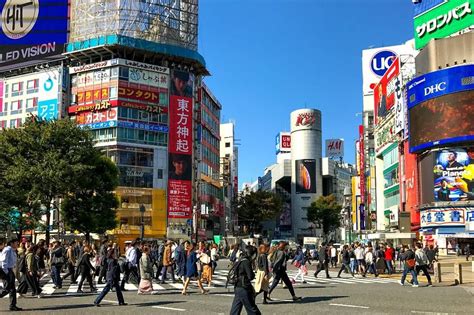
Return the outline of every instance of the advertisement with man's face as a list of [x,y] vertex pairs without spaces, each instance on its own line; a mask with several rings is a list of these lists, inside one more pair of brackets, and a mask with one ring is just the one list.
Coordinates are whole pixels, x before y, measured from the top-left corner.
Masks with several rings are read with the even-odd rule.
[[374,92],[374,104],[375,120],[375,124],[379,123],[381,119],[385,118],[394,105],[396,92],[400,89],[400,81],[398,78],[400,71],[400,67],[399,58],[397,57],[387,71],[383,76],[380,81],[375,87]]
[[455,201],[474,200],[474,147],[472,148],[457,148],[446,150],[438,151],[435,156],[434,177],[434,187],[435,201]]
[[304,159],[295,161],[296,165],[295,164],[296,174],[296,194],[307,193],[316,193],[316,159]]

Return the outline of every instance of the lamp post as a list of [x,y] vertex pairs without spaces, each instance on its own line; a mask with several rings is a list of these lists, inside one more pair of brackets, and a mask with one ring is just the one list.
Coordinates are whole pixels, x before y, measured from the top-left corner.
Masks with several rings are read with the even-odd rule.
[[140,233],[140,239],[143,240],[144,238],[144,214],[146,209],[144,205],[142,203],[139,208],[141,214],[141,218]]

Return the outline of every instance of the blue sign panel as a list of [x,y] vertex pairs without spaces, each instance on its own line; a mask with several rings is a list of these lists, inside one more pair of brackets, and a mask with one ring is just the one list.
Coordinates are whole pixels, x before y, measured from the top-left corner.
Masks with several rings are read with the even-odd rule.
[[463,65],[432,72],[418,77],[412,80],[407,83],[408,91],[408,108],[410,109],[418,104],[434,98],[453,93],[474,89],[474,65]]
[[59,55],[63,52],[65,43],[67,43],[68,25],[68,0],[0,0],[0,71],[8,69],[8,66],[18,66],[19,63],[30,63],[35,60],[44,60],[45,58]]
[[111,120],[113,121],[99,122],[90,124],[80,125],[78,126],[81,128],[100,129],[116,127],[117,125],[117,121],[115,120]]
[[429,11],[443,3],[447,2],[449,0],[417,0],[417,2],[414,2],[414,6],[413,13],[414,17],[419,16],[417,15],[423,14]]
[[42,119],[43,120],[53,120],[58,119],[58,100],[56,99],[50,99],[52,100],[48,100],[40,101],[38,103],[38,117]]
[[118,123],[118,127],[128,128],[135,129],[140,129],[148,131],[167,132],[168,132],[168,126],[164,125],[153,125],[139,122],[123,121],[119,121]]

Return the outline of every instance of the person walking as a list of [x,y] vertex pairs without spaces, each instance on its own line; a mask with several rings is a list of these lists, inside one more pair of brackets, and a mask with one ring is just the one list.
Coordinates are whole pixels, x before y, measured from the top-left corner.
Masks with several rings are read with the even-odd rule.
[[400,261],[404,262],[404,267],[401,279],[399,283],[403,286],[407,275],[409,272],[412,276],[413,287],[418,287],[419,285],[418,284],[417,275],[415,271],[416,260],[416,256],[412,249],[407,246],[409,245],[403,245],[403,248],[404,252],[400,254]]
[[341,273],[345,270],[344,269],[354,277],[354,274],[351,268],[350,267],[350,253],[348,249],[350,247],[346,244],[345,246],[344,244],[341,254],[342,259],[341,263],[341,267],[338,273],[337,277],[340,278]]
[[66,261],[68,272],[62,277],[62,281],[63,280],[70,276],[71,278],[71,284],[77,284],[76,277],[75,264],[76,266],[75,246],[75,241],[72,241],[69,245],[67,251],[66,250],[66,255],[67,263]]
[[185,269],[186,265],[186,257],[185,246],[184,248],[185,243],[182,241],[176,249],[175,252],[175,256],[176,272],[178,279],[178,280],[182,281],[182,279],[185,275],[186,271]]
[[371,272],[375,277],[379,277],[378,276],[376,265],[375,263],[376,259],[375,255],[374,255],[372,246],[368,246],[364,258],[365,256],[365,263],[367,267],[363,276],[366,276],[367,272]]
[[128,283],[131,274],[136,277],[139,283],[138,267],[137,248],[137,243],[135,239],[130,245],[126,252],[126,266],[123,278],[122,277],[121,288],[122,291],[126,291],[125,287],[125,283]]
[[16,267],[17,259],[17,255],[16,251],[19,243],[18,239],[13,239],[8,242],[6,247],[2,251],[0,257],[0,266],[5,276],[6,285],[3,290],[0,294],[0,298],[2,298],[8,294],[9,294],[10,303],[9,310],[12,311],[20,311],[23,309],[17,306],[17,294],[15,284],[15,277],[14,268]]
[[387,246],[384,253],[384,259],[385,261],[388,274],[390,275],[394,272],[393,263],[395,254],[394,250],[391,245],[392,244],[387,244]]
[[219,260],[218,247],[216,244],[212,244],[210,252],[211,261],[212,273],[213,275],[217,267],[217,261]]
[[212,263],[210,247],[211,246],[203,244],[203,248],[201,249],[201,253],[199,257],[199,260],[201,264],[202,268],[201,280],[203,283],[206,282],[208,288],[211,287],[212,279]]
[[150,256],[150,249],[146,244],[143,248],[143,252],[139,262],[140,274],[141,276],[137,294],[152,294],[153,292],[152,277],[153,279],[153,267]]
[[471,254],[470,244],[467,244],[465,247],[466,261],[469,261],[469,258]]
[[83,253],[81,260],[79,264],[78,269],[80,273],[81,278],[78,285],[77,293],[84,293],[82,290],[82,286],[85,280],[87,280],[90,287],[90,291],[93,292],[97,292],[97,290],[94,286],[93,283],[92,272],[94,272],[97,270],[92,266],[91,261],[91,250],[89,246],[84,246]]
[[427,256],[425,252],[422,248],[422,247],[421,243],[417,243],[416,246],[415,257],[416,263],[415,268],[417,276],[421,270],[427,279],[428,281],[428,285],[426,286],[432,286],[431,278],[429,273],[428,271],[429,261]]
[[108,240],[106,239],[104,240],[103,240],[100,248],[99,249],[99,257],[98,263],[99,261],[99,272],[97,284],[103,284],[103,279],[105,278],[107,270],[107,258],[108,244]]
[[38,262],[36,254],[38,250],[38,245],[31,245],[27,252],[26,259],[26,280],[28,284],[32,291],[32,295],[40,298],[42,290],[40,286],[38,274]]
[[257,259],[257,268],[255,280],[255,291],[257,295],[263,292],[263,304],[267,304],[269,287],[269,277],[270,275],[268,263],[268,254],[267,256],[268,248],[268,244],[261,244],[259,247],[259,253]]
[[365,277],[366,270],[365,265],[365,250],[360,243],[356,243],[356,247],[354,251],[354,255],[355,254],[358,266],[358,270],[359,274]]
[[188,295],[187,290],[191,279],[197,279],[197,283],[200,290],[202,294],[208,294],[209,291],[204,289],[200,278],[198,274],[197,266],[196,264],[198,261],[197,255],[195,249],[195,244],[193,243],[186,242],[187,257],[186,258],[186,270],[185,279],[182,292],[180,293],[183,295]]
[[286,242],[282,241],[278,245],[278,247],[276,251],[272,253],[272,259],[271,259],[274,277],[271,287],[270,287],[267,299],[271,300],[269,298],[272,292],[278,285],[281,279],[283,281],[290,293],[292,297],[293,301],[297,301],[301,300],[301,297],[297,297],[294,291],[293,285],[288,276],[286,271],[287,265],[286,267],[287,261],[287,255],[285,252]]
[[169,239],[166,243],[162,257],[162,261],[161,280],[160,284],[165,284],[165,283],[167,276],[167,272],[169,271],[171,275],[172,279],[173,284],[174,283],[176,282],[175,278],[174,269],[174,263],[172,259],[172,243]]
[[123,306],[128,304],[124,302],[124,299],[119,282],[120,280],[120,268],[117,259],[115,255],[115,251],[112,249],[107,252],[107,262],[106,267],[107,265],[106,280],[106,285],[102,291],[97,297],[94,302],[95,306],[99,307],[102,300],[113,287],[116,292],[117,298],[119,305]]
[[301,277],[301,281],[304,285],[306,282],[304,278],[304,277],[307,273],[307,269],[306,265],[307,259],[305,254],[302,250],[300,246],[297,247],[296,253],[292,261],[292,263],[298,270],[297,274],[291,279],[293,284],[297,282],[295,281],[300,277]]
[[319,249],[318,253],[319,257],[319,260],[316,271],[314,274],[314,277],[317,278],[317,275],[324,269],[326,274],[326,278],[331,278],[329,274],[328,268],[329,262],[328,247],[327,249],[326,243],[322,243]]
[[338,263],[337,256],[337,251],[336,247],[333,246],[335,245],[331,245],[330,248],[331,264],[331,265],[333,268],[337,268],[337,261]]
[[50,259],[51,263],[51,276],[54,284],[54,288],[57,289],[61,289],[62,287],[62,279],[60,274],[63,266],[64,264],[64,249],[59,241],[54,241],[53,243],[53,247],[50,254],[51,255]]
[[234,286],[234,299],[231,308],[230,315],[237,315],[241,314],[242,308],[245,308],[248,315],[260,315],[261,313],[255,302],[255,291],[251,283],[251,281],[256,277],[252,269],[252,263],[251,259],[255,256],[255,248],[252,246],[247,246],[243,252],[242,252],[238,261],[235,273],[237,277],[237,280]]

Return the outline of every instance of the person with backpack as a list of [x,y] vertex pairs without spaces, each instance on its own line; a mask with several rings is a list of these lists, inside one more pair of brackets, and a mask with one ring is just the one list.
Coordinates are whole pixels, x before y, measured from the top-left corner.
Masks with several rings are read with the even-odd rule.
[[62,279],[60,274],[64,263],[64,250],[60,242],[56,240],[56,241],[53,242],[53,247],[50,254],[51,256],[51,276],[54,284],[54,288],[57,289],[61,289],[62,287]]
[[413,287],[418,287],[419,285],[418,284],[417,275],[415,271],[416,260],[416,256],[412,249],[407,246],[409,245],[403,245],[403,250],[405,251],[400,254],[400,261],[404,262],[404,268],[401,279],[399,283],[403,286],[407,275],[409,273],[412,275]]
[[417,275],[418,275],[420,271],[424,271],[423,272],[426,277],[428,281],[428,285],[426,286],[432,286],[431,278],[429,273],[428,271],[429,261],[425,251],[423,251],[421,243],[417,243],[416,246],[415,257],[416,263],[415,268]]
[[271,263],[273,271],[274,277],[272,284],[269,290],[268,298],[267,299],[271,301],[270,297],[271,293],[277,286],[282,279],[284,283],[292,296],[293,301],[297,301],[301,300],[301,297],[297,297],[294,291],[293,285],[288,276],[286,270],[287,259],[288,259],[286,252],[285,254],[285,249],[287,244],[282,240],[278,245],[277,250],[272,254]]
[[17,306],[17,299],[15,283],[15,275],[14,270],[16,266],[17,262],[17,255],[16,251],[19,243],[17,239],[13,239],[8,242],[8,244],[3,250],[0,259],[0,267],[5,275],[6,285],[3,290],[0,294],[0,298],[2,298],[8,294],[9,294],[10,302],[9,311],[20,311],[23,309]]
[[235,283],[234,286],[234,299],[231,308],[230,315],[240,315],[243,307],[245,307],[247,314],[252,315],[260,315],[261,313],[255,302],[255,291],[251,282],[256,277],[252,269],[252,258],[256,254],[254,246],[247,246],[245,250],[241,254],[239,260],[235,263],[234,274]]
[[106,285],[102,291],[97,297],[94,302],[95,306],[99,307],[102,300],[113,287],[116,292],[118,302],[120,306],[128,305],[124,300],[124,299],[119,282],[120,280],[120,268],[117,260],[115,255],[115,251],[112,249],[107,252],[107,262],[106,267],[107,265],[106,280]]

